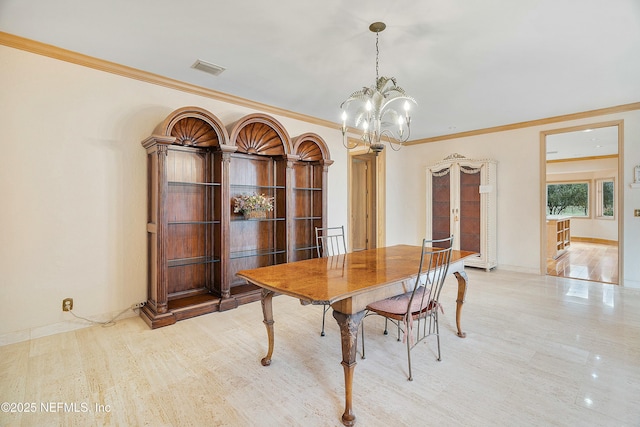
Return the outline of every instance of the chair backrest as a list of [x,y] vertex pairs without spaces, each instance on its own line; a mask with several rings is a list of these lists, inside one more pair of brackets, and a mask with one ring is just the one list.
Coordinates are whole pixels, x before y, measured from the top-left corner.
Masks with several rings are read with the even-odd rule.
[[344,230],[344,226],[339,226],[337,227],[328,227],[324,228],[318,227],[315,228],[316,242],[317,253],[318,257],[327,257],[346,253],[346,244]]
[[448,238],[431,240],[423,239],[421,260],[420,261],[418,274],[412,296],[408,307],[408,311],[417,311],[425,308],[429,310],[437,308],[441,290],[448,273],[450,263],[453,244],[453,236]]

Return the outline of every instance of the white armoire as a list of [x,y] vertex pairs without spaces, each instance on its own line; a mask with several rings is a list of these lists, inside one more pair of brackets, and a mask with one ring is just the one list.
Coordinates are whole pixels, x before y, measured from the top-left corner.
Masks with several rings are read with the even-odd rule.
[[477,252],[478,255],[465,260],[465,265],[489,270],[497,266],[496,230],[497,226],[496,215],[496,161],[486,159],[469,159],[459,154],[453,154],[427,168],[426,239],[440,239],[454,235],[454,249]]

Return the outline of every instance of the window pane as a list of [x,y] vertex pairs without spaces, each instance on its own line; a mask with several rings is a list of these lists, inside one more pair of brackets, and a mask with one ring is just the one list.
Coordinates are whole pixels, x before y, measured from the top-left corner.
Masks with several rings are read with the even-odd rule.
[[599,217],[614,218],[614,183],[613,179],[606,179],[602,180],[598,180],[598,211],[597,213]]
[[547,184],[547,215],[566,215],[578,217],[589,217],[589,186],[587,182],[580,182],[576,183]]

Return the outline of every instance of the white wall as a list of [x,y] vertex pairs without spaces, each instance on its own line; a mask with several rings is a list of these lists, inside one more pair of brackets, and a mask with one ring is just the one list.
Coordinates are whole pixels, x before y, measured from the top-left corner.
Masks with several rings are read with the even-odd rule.
[[[0,79],[2,86],[0,109],[2,152],[0,159],[0,300],[5,304],[0,314],[0,345],[85,326],[61,311],[61,300],[73,296],[75,313],[103,321],[146,298],[146,155],[140,143],[172,110],[192,104],[206,109],[228,125],[254,110],[98,71],[0,45]],[[455,151],[469,157],[495,158],[498,162],[498,268],[537,272],[540,261],[539,133],[543,128],[537,127],[408,147],[387,154],[387,244],[419,243],[425,231],[425,167]],[[640,218],[632,218],[632,207],[640,208],[640,190],[629,190],[634,165],[640,162],[640,112],[629,112],[605,119],[625,119],[625,167],[623,179],[625,200],[625,278],[640,285],[640,263],[635,262],[640,244]],[[305,132],[315,132],[326,140],[334,161],[329,173],[329,224],[347,224],[347,157],[339,131],[275,115],[292,137]],[[543,129],[553,129],[569,125],[565,123]]]
[[633,217],[634,209],[640,209],[640,188],[631,189],[630,185],[633,181],[634,170],[635,166],[640,165],[640,112],[636,111],[619,116],[625,119],[624,126],[624,166],[620,174],[620,187],[624,192],[623,226],[624,232],[624,286],[640,287],[640,217]]
[[616,114],[563,122],[423,144],[404,148],[401,156],[387,155],[387,243],[419,243],[426,229],[425,200],[426,195],[425,180],[426,167],[453,153],[458,153],[470,158],[491,158],[497,160],[497,212],[498,268],[536,273],[540,274],[541,245],[540,236],[542,199],[540,192],[540,174],[541,160],[540,137],[541,132],[581,125],[623,120],[624,148],[621,153],[625,165],[619,173],[618,189],[623,205],[624,235],[622,239],[624,286],[640,287],[640,264],[637,260],[640,253],[640,218],[633,217],[633,209],[640,209],[640,189],[631,189],[629,185],[633,180],[633,168],[640,163],[640,111],[629,111]]
[[[140,144],[174,109],[193,104],[206,109],[228,126],[252,110],[91,69],[6,47],[0,46],[0,79],[3,83],[0,107],[0,126],[2,137],[2,153],[0,157],[0,282],[0,300],[5,303],[0,315],[0,345],[88,325],[61,311],[62,298],[74,297],[74,313],[99,320],[106,320],[135,303],[146,300],[146,151]],[[275,115],[292,137],[307,132],[315,132],[326,140],[335,163],[330,167],[328,193],[331,200],[328,221],[333,224],[346,223],[346,154],[339,131]]]
[[[395,177],[388,172],[388,185],[392,185],[394,179],[400,180],[402,185],[397,186],[398,191],[388,192],[387,236],[400,236],[408,241],[419,243],[426,230],[426,167],[453,153],[458,153],[469,158],[487,158],[497,160],[498,263],[500,268],[539,273],[540,242],[538,230],[540,226],[539,195],[539,148],[537,132],[530,129],[517,130],[406,147],[402,157],[388,156],[388,170],[396,171]],[[411,209],[403,208],[410,203]],[[402,217],[402,221],[396,221]]]

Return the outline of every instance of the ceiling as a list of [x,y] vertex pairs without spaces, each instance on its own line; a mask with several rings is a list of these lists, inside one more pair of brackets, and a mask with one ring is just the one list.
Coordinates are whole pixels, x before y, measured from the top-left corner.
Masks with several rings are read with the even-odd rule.
[[[446,135],[632,103],[640,101],[640,0],[490,0],[478,1],[444,0],[397,1],[389,0],[259,1],[171,0],[0,0],[0,31],[295,112],[338,123],[340,119],[339,105],[349,94],[373,83],[375,76],[375,34],[368,30],[370,22],[383,21],[388,27],[380,35],[380,75],[395,76],[399,85],[417,100],[418,106],[412,113],[412,140]],[[227,68],[216,77],[190,67],[199,59]]]
[[618,126],[609,126],[607,127],[593,128],[563,133],[546,135],[546,160],[574,159],[591,157],[610,156],[618,154]]

